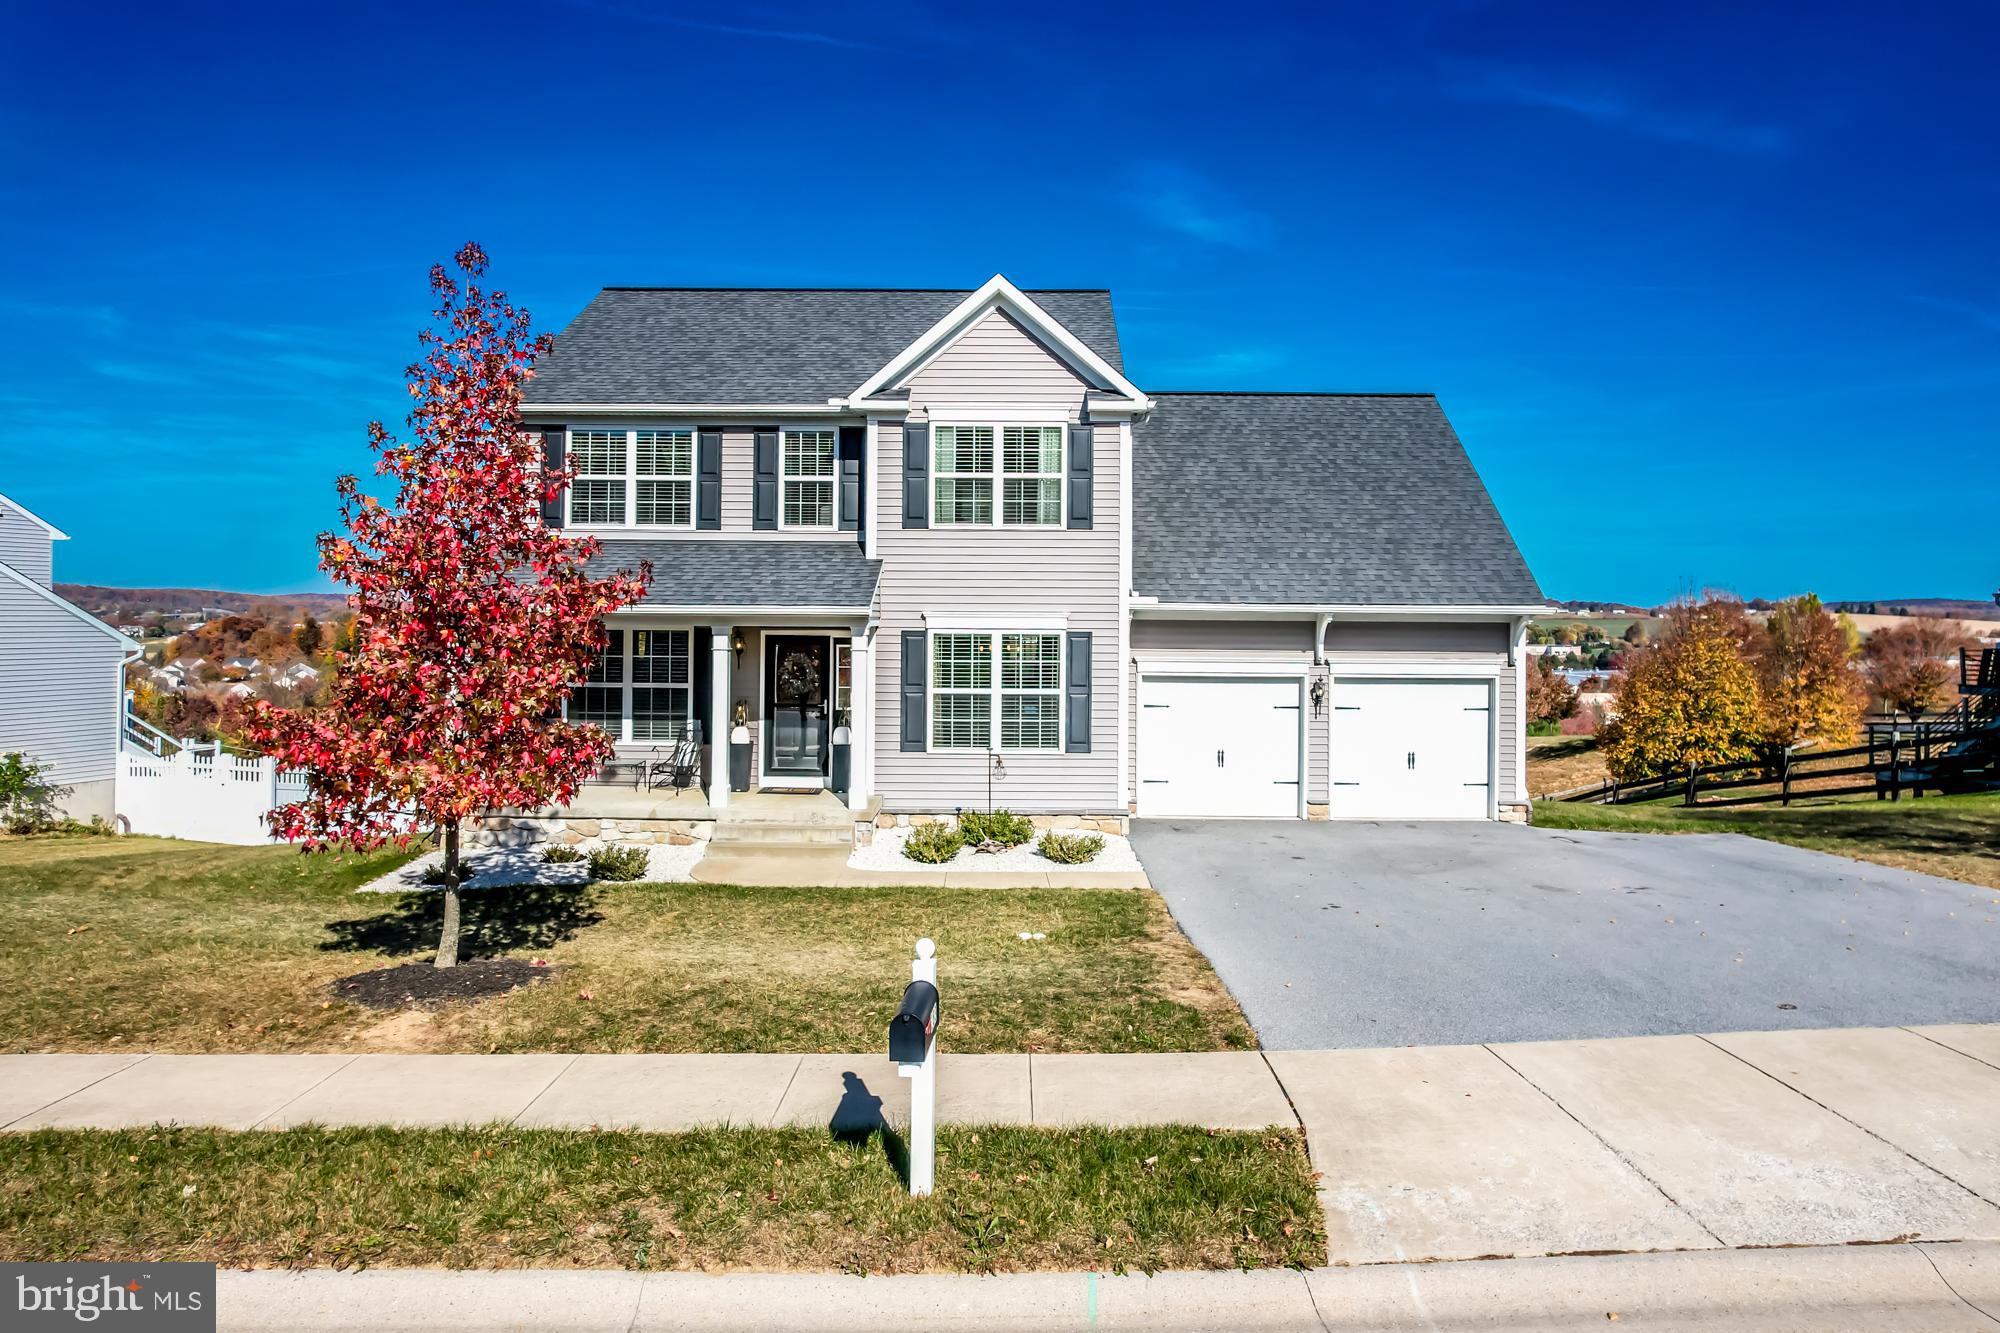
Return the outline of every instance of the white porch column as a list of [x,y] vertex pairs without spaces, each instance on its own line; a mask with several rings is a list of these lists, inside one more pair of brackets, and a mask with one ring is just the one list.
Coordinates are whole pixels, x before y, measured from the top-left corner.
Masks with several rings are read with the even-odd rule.
[[709,802],[712,809],[723,809],[730,803],[730,730],[729,703],[731,692],[731,627],[726,625],[712,626],[710,715],[711,757]]
[[850,644],[850,737],[849,807],[853,811],[861,811],[869,801],[873,777],[874,741],[872,644],[864,627],[854,631]]

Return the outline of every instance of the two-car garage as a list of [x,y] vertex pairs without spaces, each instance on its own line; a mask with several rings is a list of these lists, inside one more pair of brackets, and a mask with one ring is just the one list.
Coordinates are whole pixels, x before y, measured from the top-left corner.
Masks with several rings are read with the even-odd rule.
[[1141,672],[1138,690],[1136,812],[1142,816],[1233,818],[1301,818],[1310,803],[1325,802],[1327,816],[1337,819],[1486,819],[1494,816],[1496,680],[1490,676],[1327,676],[1316,691],[1302,673],[1217,675]]

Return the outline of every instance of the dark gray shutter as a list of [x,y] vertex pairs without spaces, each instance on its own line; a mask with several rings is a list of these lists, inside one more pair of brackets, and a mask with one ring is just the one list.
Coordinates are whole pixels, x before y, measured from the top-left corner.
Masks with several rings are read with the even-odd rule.
[[701,429],[697,434],[696,486],[696,529],[701,530],[719,530],[722,475],[722,433],[719,429]]
[[930,432],[927,424],[906,423],[904,430],[903,461],[903,528],[927,528],[929,524],[930,494],[929,464],[930,454]]
[[779,458],[779,435],[777,430],[759,430],[754,433],[753,529],[769,530],[778,528]]
[[1094,430],[1089,424],[1076,424],[1068,428],[1068,465],[1067,470],[1069,487],[1067,527],[1071,529],[1090,529],[1093,525],[1093,462]]
[[838,435],[838,454],[839,497],[838,521],[840,530],[859,532],[861,528],[865,490],[865,457],[867,426],[841,426]]
[[1091,658],[1092,636],[1091,632],[1068,632],[1067,639],[1065,718],[1067,736],[1065,750],[1071,753],[1091,753]]
[[900,750],[906,752],[923,752],[926,748],[927,706],[927,637],[925,631],[903,631],[901,642],[901,679]]
[[[542,427],[544,475],[560,473],[566,465],[566,430],[561,427]],[[560,490],[551,496],[545,493],[542,503],[542,517],[546,527],[559,528],[563,526],[565,496]]]
[[[714,729],[709,714],[712,707],[712,627],[698,626],[692,629],[690,639],[691,661],[691,704],[696,742],[705,749],[712,742]],[[707,763],[712,761],[705,753],[701,781],[705,790],[707,784]]]

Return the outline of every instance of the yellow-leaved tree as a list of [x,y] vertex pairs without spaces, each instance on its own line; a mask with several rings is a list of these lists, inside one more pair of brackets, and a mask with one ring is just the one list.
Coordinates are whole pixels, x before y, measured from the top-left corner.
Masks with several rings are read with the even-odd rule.
[[1609,772],[1620,782],[1682,772],[1690,767],[1732,763],[1753,757],[1759,740],[1761,707],[1756,674],[1744,650],[1742,609],[1738,603],[1715,600],[1683,603],[1668,610],[1664,632],[1652,646],[1630,652],[1626,672],[1616,691],[1616,714],[1599,735]]
[[1810,593],[1779,602],[1770,612],[1756,662],[1758,684],[1763,707],[1763,738],[1786,747],[1812,740],[1836,746],[1853,740],[1868,703],[1868,688],[1854,662],[1855,653],[1839,621],[1824,609],[1816,595]]

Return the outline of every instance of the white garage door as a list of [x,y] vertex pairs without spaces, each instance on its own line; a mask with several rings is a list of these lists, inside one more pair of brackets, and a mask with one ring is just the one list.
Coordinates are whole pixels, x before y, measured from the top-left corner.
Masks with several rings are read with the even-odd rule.
[[1342,680],[1334,684],[1330,742],[1330,813],[1334,818],[1483,819],[1490,817],[1492,688],[1487,681],[1427,680]]
[[1138,813],[1144,816],[1243,817],[1298,817],[1300,813],[1300,683],[1296,679],[1151,677],[1142,678],[1140,690]]

